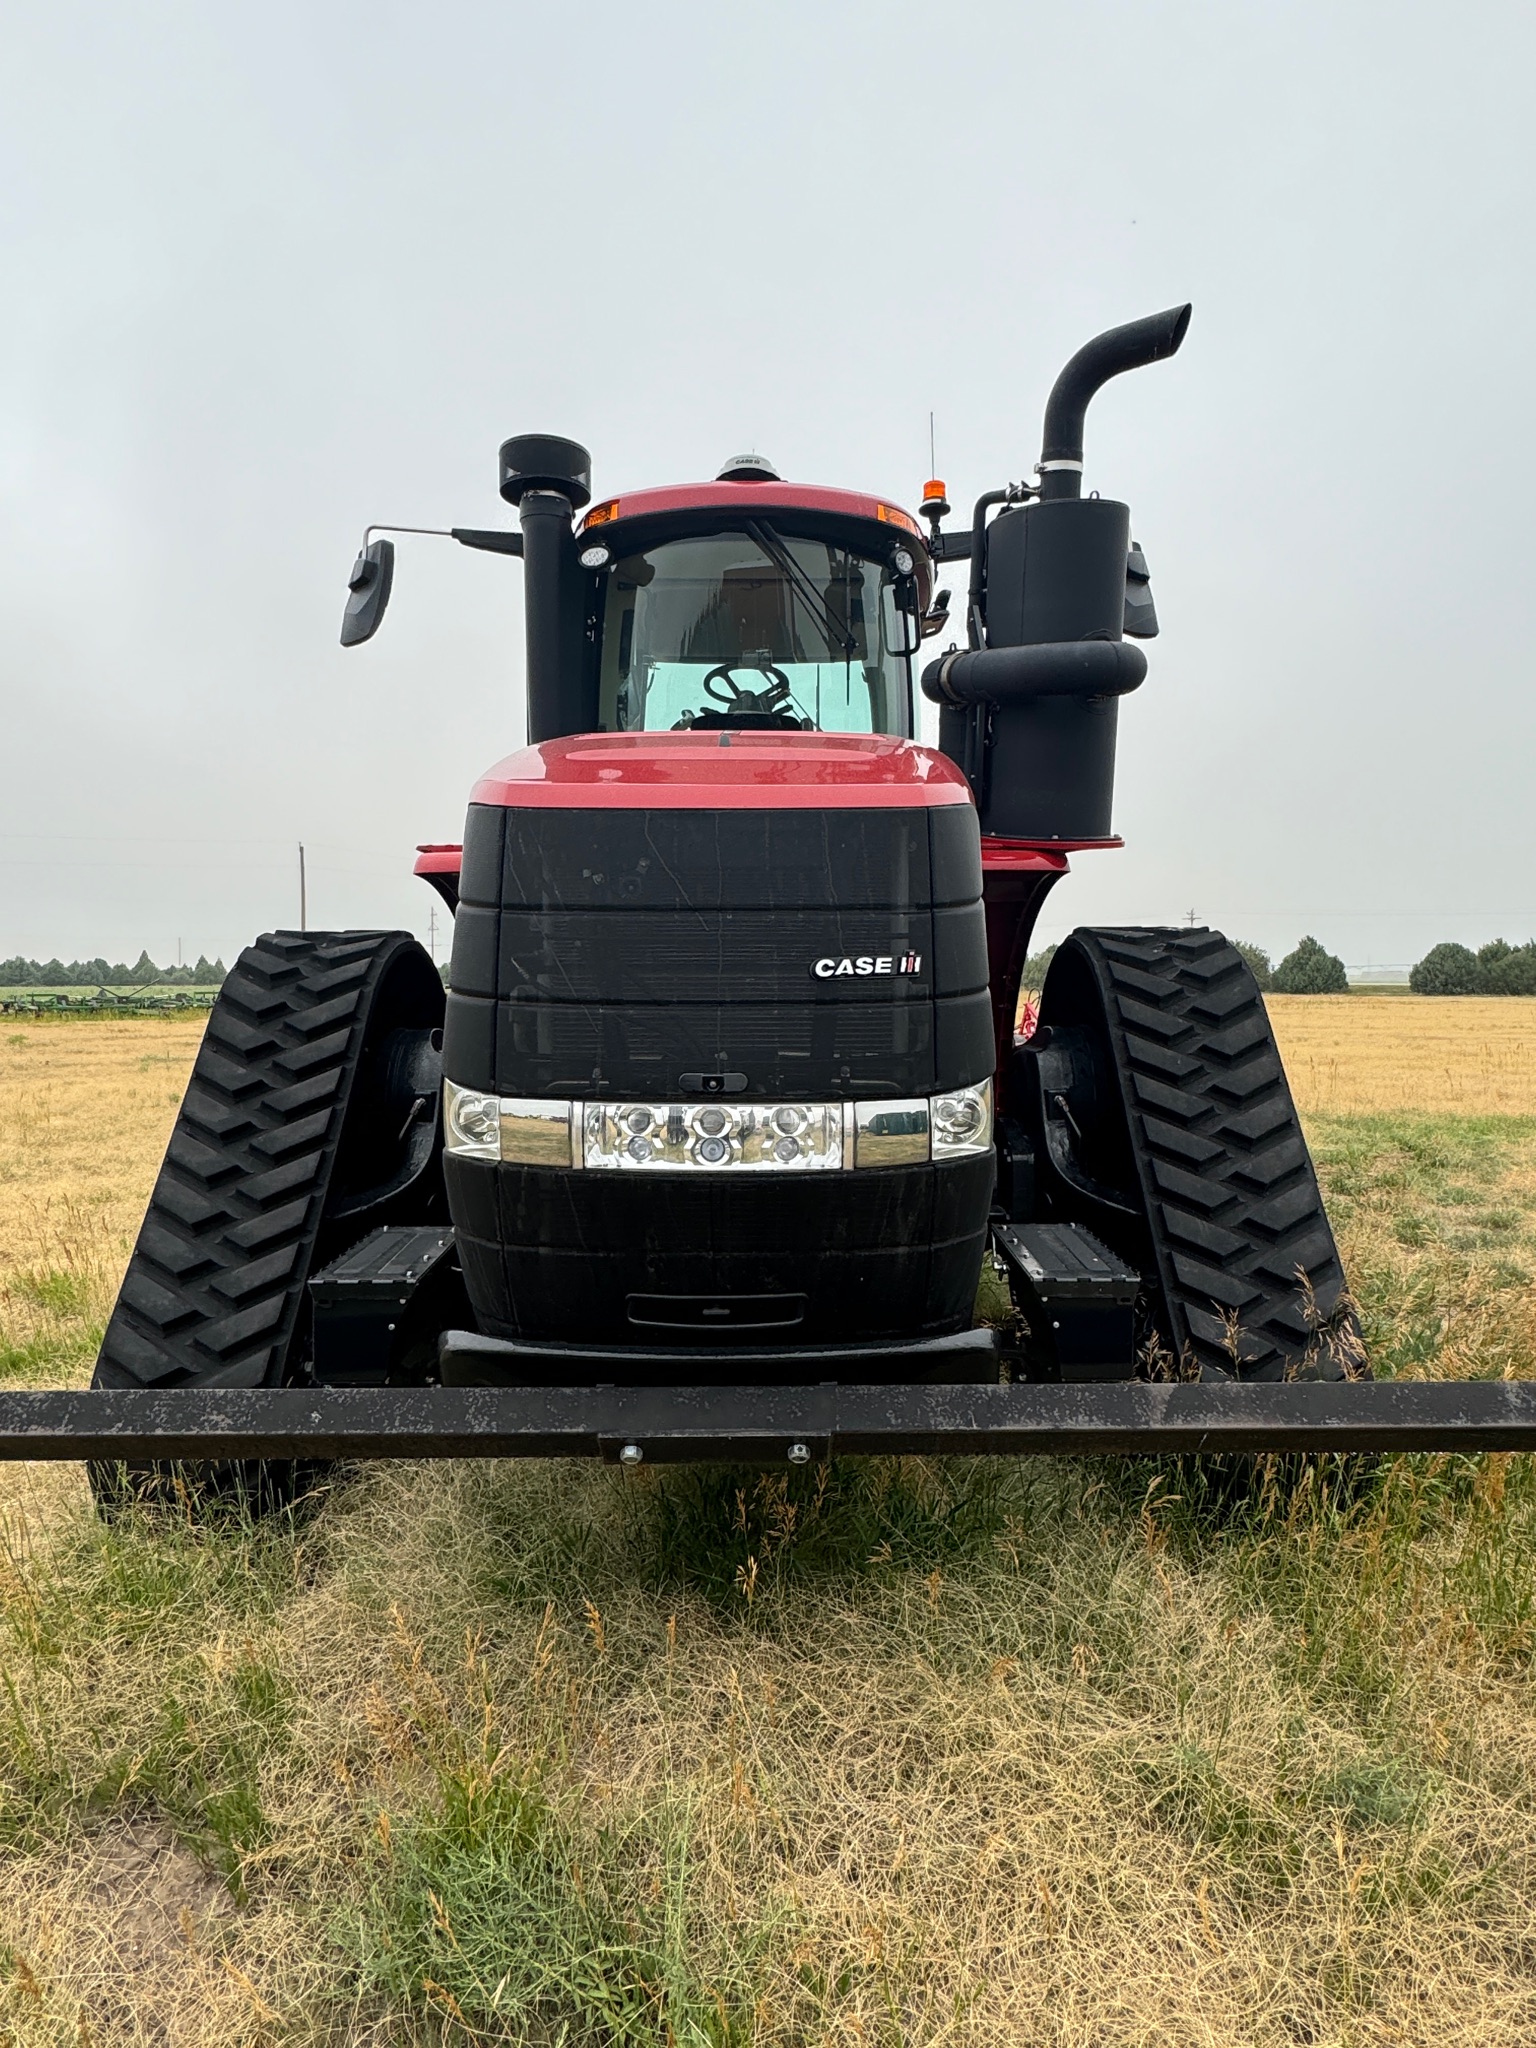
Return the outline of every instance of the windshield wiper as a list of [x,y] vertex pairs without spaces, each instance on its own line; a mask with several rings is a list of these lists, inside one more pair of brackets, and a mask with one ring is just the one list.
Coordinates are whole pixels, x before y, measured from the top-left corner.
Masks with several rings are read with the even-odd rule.
[[791,586],[807,605],[825,635],[829,649],[836,645],[841,646],[845,660],[852,657],[858,647],[846,619],[840,624],[803,570],[795,561],[777,532],[765,522],[748,520],[745,525],[747,533],[789,581]]

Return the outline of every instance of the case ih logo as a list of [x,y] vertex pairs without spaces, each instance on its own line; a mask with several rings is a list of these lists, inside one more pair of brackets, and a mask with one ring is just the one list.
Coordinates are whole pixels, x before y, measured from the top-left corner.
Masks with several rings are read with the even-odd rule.
[[823,957],[813,963],[809,972],[818,979],[880,975],[915,975],[921,972],[922,956],[915,953],[908,953],[900,956],[865,956]]

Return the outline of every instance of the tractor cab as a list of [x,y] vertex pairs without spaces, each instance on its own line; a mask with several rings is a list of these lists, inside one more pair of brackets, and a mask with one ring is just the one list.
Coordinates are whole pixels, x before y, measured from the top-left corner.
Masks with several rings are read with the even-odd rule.
[[588,672],[583,693],[602,732],[742,730],[912,735],[914,655],[919,649],[929,563],[914,520],[899,508],[857,493],[784,484],[761,458],[737,458],[713,483],[636,492],[592,508],[577,534],[578,562],[586,577]]

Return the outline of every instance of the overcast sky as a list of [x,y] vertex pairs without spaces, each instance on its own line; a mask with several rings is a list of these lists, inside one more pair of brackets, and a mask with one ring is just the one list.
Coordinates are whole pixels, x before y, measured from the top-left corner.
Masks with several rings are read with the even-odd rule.
[[1513,4],[900,4],[362,4],[11,0],[0,16],[0,955],[231,954],[263,927],[297,922],[296,842],[309,846],[311,923],[426,927],[432,896],[409,872],[416,841],[458,838],[472,780],[522,739],[520,567],[430,540],[402,541],[390,619],[361,651],[336,645],[346,574],[365,522],[500,524],[496,445],[513,431],[559,431],[591,446],[597,492],[705,476],[750,444],[792,476],[917,500],[935,411],[939,468],[957,505],[1030,469],[1054,371],[1094,331],[1189,297],[1196,311],[1180,356],[1109,386],[1089,413],[1087,487],[1129,499],[1163,620],[1146,685],[1123,706],[1116,818],[1126,851],[1078,858],[1046,925],[1202,919],[1281,951],[1309,930],[1351,962],[1409,962],[1436,940],[1536,932],[1531,591],[1534,12]]

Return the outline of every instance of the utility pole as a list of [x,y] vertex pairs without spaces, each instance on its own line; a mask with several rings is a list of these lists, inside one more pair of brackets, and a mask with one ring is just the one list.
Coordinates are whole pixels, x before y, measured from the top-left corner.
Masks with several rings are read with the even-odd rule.
[[437,916],[434,899],[429,914],[429,951],[435,967],[437,963]]
[[1197,921],[1197,914],[1195,908],[1190,908],[1185,915],[1186,926],[1191,929],[1195,928]]
[[298,858],[300,905],[300,931],[307,931],[307,891],[305,850],[303,842],[298,842]]

